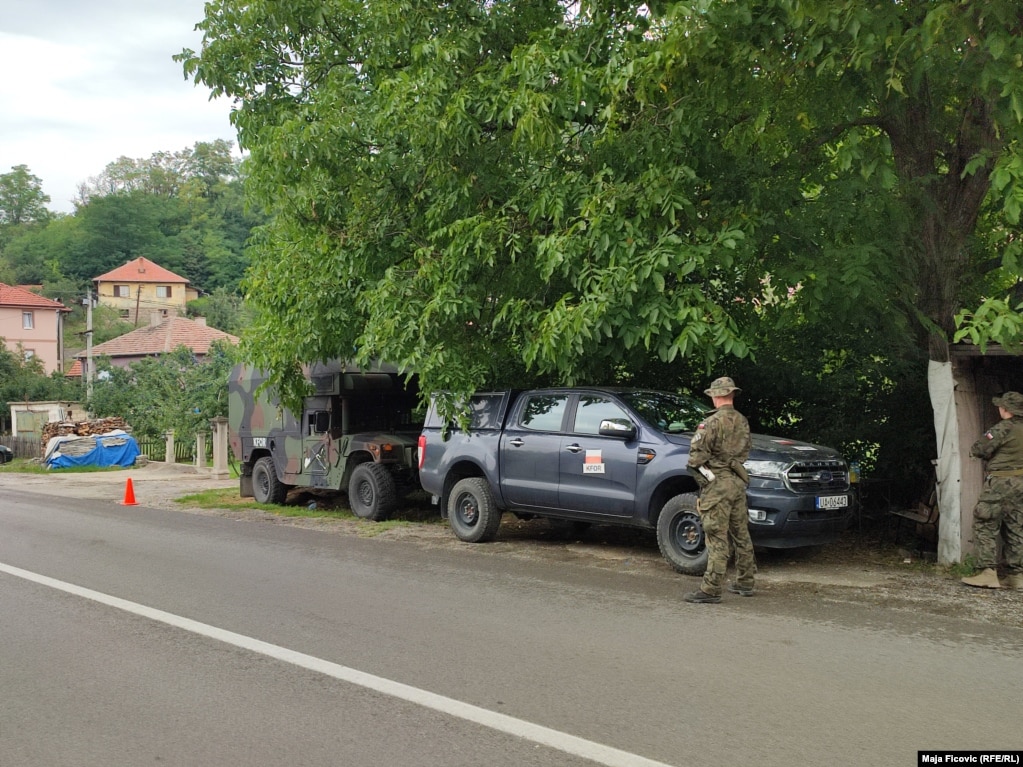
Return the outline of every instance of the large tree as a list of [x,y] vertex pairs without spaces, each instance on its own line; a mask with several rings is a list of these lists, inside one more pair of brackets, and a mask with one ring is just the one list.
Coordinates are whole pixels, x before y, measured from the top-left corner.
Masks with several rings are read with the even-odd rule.
[[878,3],[861,0],[707,0],[689,3],[565,3],[548,0],[353,3],[340,0],[295,2],[216,0],[206,6],[203,49],[181,54],[187,74],[236,100],[235,120],[254,192],[274,217],[262,231],[248,289],[260,315],[246,348],[256,362],[273,370],[285,392],[298,391],[297,362],[337,356],[384,357],[418,372],[426,389],[469,389],[528,371],[566,381],[605,374],[615,364],[651,354],[660,358],[744,356],[762,323],[829,314],[844,321],[863,311],[906,317],[933,361],[946,361],[956,312],[981,298],[987,268],[1015,269],[1020,251],[1012,232],[1020,217],[1022,40],[1018,2],[945,0]]
[[238,177],[239,160],[233,154],[233,143],[219,139],[212,142],[196,142],[193,147],[174,152],[159,151],[146,158],[130,158],[123,156],[108,164],[102,173],[79,185],[77,205],[83,205],[91,199],[108,195],[139,192],[166,197],[177,197],[193,189],[202,197],[212,197],[218,188]]
[[30,172],[26,165],[18,165],[11,168],[11,172],[0,174],[0,227],[13,226],[30,223],[45,223],[52,215],[46,207],[51,198],[43,192],[41,180]]

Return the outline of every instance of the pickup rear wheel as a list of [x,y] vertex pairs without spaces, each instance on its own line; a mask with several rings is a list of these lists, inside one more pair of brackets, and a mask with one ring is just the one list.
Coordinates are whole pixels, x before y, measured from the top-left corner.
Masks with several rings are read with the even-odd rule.
[[501,521],[502,513],[497,507],[488,482],[482,478],[473,477],[461,480],[455,484],[449,495],[447,510],[449,523],[456,536],[461,540],[474,543],[491,541],[496,537]]
[[664,505],[659,516],[657,526],[657,542],[662,555],[677,572],[689,575],[702,575],[706,569],[708,558],[705,536],[697,507],[697,494],[688,493],[673,497]]
[[275,504],[279,505],[285,503],[288,487],[278,479],[272,458],[268,456],[263,456],[256,461],[252,472],[254,500],[259,503]]
[[393,477],[386,467],[378,463],[366,462],[358,465],[353,469],[348,488],[349,505],[356,516],[374,521],[384,520],[397,508],[398,496],[396,485]]

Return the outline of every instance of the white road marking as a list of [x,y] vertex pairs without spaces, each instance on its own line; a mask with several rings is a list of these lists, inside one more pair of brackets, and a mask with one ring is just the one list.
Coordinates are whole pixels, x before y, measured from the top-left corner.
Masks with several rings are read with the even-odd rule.
[[99,603],[288,663],[434,710],[610,767],[671,767],[673,766],[566,733],[364,672],[220,628],[2,563],[0,572]]

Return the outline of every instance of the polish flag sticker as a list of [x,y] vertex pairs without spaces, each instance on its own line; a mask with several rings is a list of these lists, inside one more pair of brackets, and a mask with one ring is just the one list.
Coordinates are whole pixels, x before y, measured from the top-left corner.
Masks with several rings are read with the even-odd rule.
[[602,454],[601,450],[586,450],[583,466],[583,473],[588,474],[603,474],[605,471],[605,466],[602,459]]

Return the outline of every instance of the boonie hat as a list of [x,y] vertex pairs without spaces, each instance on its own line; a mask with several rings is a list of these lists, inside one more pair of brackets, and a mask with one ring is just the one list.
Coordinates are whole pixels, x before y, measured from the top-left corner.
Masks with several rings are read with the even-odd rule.
[[1023,394],[1014,391],[1010,391],[995,397],[991,400],[995,406],[1003,408],[1014,415],[1023,416]]
[[726,396],[728,393],[742,391],[735,384],[732,378],[726,376],[715,379],[704,393],[708,396],[713,397],[717,397]]

